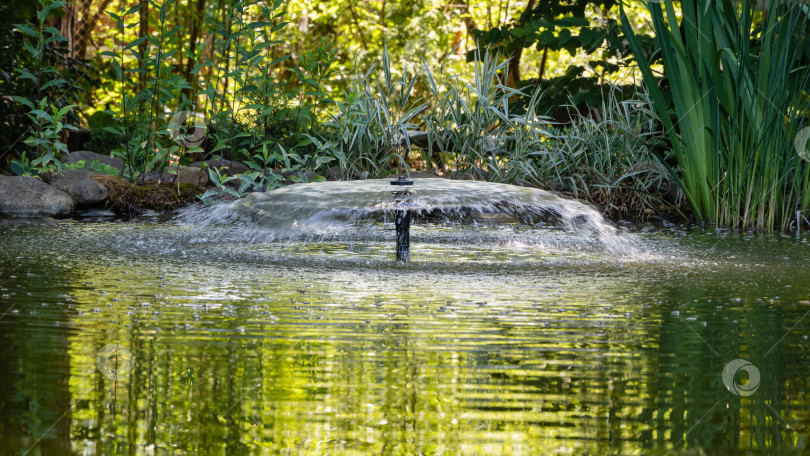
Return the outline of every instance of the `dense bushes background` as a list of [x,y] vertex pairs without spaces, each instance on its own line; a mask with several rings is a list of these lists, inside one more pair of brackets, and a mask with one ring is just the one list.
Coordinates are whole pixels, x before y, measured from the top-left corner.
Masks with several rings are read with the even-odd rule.
[[[22,5],[7,16],[1,39],[9,51],[2,56],[15,73],[2,73],[5,155],[11,171],[32,175],[60,171],[67,136],[80,137],[83,146],[124,159],[122,176],[136,183],[152,170],[172,173],[191,161],[221,157],[246,163],[250,171],[227,177],[217,167],[207,170],[215,187],[202,195],[205,202],[329,174],[350,178],[382,177],[405,169],[425,169],[452,177],[538,185],[598,203],[611,215],[645,217],[672,210],[701,220],[742,228],[795,230],[805,218],[809,205],[806,165],[791,143],[807,118],[807,7],[773,4],[765,15],[749,3],[684,1],[684,15],[671,3],[648,5],[656,38],[651,39],[642,26],[646,8],[625,6],[620,29],[617,3],[579,0],[557,4],[529,1],[498,9],[444,4],[424,0],[406,5],[332,0],[307,9],[293,2],[240,0],[95,1],[74,3],[39,0],[38,10]],[[188,131],[204,126],[205,136],[193,144],[175,141],[178,131]],[[639,63],[645,86],[632,85],[630,68]],[[77,136],[77,125],[88,129]]]

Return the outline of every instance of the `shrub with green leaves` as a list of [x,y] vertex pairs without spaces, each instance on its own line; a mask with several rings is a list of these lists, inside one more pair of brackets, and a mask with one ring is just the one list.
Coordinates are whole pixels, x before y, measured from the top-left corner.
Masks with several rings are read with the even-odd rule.
[[12,98],[29,110],[27,116],[31,123],[30,135],[23,142],[34,155],[34,159],[30,161],[24,152],[19,159],[11,162],[12,171],[22,175],[32,175],[44,172],[61,172],[60,154],[67,152],[67,147],[61,141],[63,131],[77,129],[65,121],[65,117],[74,105],[60,107],[51,103],[44,94],[49,88],[65,85],[67,81],[61,77],[60,72],[45,59],[45,49],[51,44],[67,41],[56,28],[45,25],[52,11],[62,8],[65,3],[61,1],[47,0],[38,0],[38,7],[35,24],[14,24],[25,36],[24,46],[36,64],[33,72],[23,67],[15,68],[20,78],[30,80],[36,89],[34,100],[17,95]]
[[62,166],[57,156],[68,153],[67,146],[59,140],[63,130],[77,130],[74,126],[62,122],[64,116],[75,106],[69,105],[59,109],[55,106],[48,104],[47,97],[40,100],[39,109],[34,109],[29,113],[29,117],[35,126],[33,134],[25,140],[25,144],[38,151],[38,157],[31,162],[32,166],[39,171],[48,173],[61,172]]

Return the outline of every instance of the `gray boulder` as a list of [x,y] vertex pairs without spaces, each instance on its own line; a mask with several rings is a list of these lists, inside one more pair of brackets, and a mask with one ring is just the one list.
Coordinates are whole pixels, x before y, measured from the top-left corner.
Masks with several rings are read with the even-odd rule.
[[327,181],[338,181],[342,180],[343,174],[341,168],[337,166],[331,167],[327,169],[324,176]]
[[203,163],[205,163],[207,167],[213,167],[218,169],[223,168],[225,169],[220,171],[224,175],[234,176],[235,175],[244,173],[250,171],[250,168],[242,162],[223,159],[216,159],[214,160],[200,161],[192,163],[189,167],[200,168]]
[[60,217],[67,216],[73,211],[74,203],[68,194],[37,179],[29,177],[15,176],[8,177],[0,175],[0,214],[19,217],[39,217],[43,216]]
[[64,169],[62,173],[53,175],[50,180],[51,185],[68,194],[75,202],[77,206],[85,206],[97,204],[104,202],[107,198],[108,194],[107,190],[104,186],[92,179],[93,175],[98,173],[85,169]]
[[124,167],[124,162],[122,159],[89,151],[75,151],[68,154],[68,156],[62,161],[68,163],[75,163],[83,160],[86,161],[86,169],[90,169],[93,161],[97,159],[102,163],[117,168],[120,172]]

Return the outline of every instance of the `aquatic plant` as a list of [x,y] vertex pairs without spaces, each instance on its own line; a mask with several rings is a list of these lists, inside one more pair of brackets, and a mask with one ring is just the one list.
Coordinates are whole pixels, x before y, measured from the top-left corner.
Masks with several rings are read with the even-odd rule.
[[[403,66],[401,79],[397,80],[393,78],[388,48],[384,47],[382,64],[379,69],[374,65],[362,74],[355,65],[353,78],[348,91],[344,93],[344,99],[336,102],[337,111],[330,114],[330,119],[324,124],[328,131],[327,135],[307,136],[319,148],[326,151],[337,159],[345,178],[358,177],[383,177],[402,165],[411,149],[408,132],[416,127],[416,118],[427,107],[421,99],[412,100],[411,95],[419,74],[409,72],[407,66]],[[383,76],[380,81],[377,76],[381,69]]]
[[758,14],[755,2],[745,0],[739,5],[731,1],[685,0],[681,3],[682,21],[671,2],[648,2],[650,12],[671,96],[671,103],[665,95],[623,10],[622,22],[657,112],[669,137],[678,167],[669,167],[671,178],[678,182],[697,217],[701,220],[729,227],[786,230],[806,216],[810,203],[810,169],[793,148],[793,141],[800,129],[807,124],[810,111],[807,89],[810,85],[810,74],[802,49],[804,39],[793,35],[802,32],[807,20],[807,6],[788,2],[769,2],[768,10]]

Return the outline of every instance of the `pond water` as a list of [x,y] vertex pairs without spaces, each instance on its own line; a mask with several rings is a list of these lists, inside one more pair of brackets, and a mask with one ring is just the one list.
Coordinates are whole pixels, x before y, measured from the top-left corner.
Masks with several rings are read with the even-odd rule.
[[370,220],[362,238],[325,237],[314,241],[238,235],[239,226],[201,226],[184,220],[135,222],[64,222],[49,226],[0,224],[0,454],[668,454],[733,454],[756,450],[806,455],[810,422],[810,317],[810,248],[805,237],[731,234],[711,229],[619,229],[618,238],[632,241],[632,250],[584,248],[553,227],[528,227],[501,223],[474,227],[475,238],[459,236],[453,226],[414,223],[411,263],[394,262],[391,226]]

